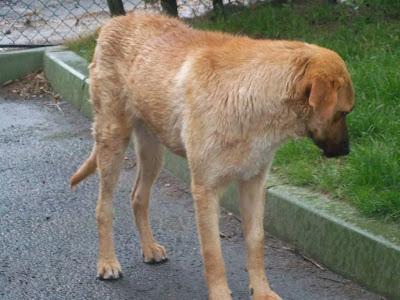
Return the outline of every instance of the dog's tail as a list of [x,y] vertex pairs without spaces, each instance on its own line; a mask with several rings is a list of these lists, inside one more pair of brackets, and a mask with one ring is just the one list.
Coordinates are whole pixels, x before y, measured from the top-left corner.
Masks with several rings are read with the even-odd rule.
[[75,173],[71,178],[70,180],[71,190],[75,190],[76,185],[80,183],[83,180],[96,171],[97,167],[97,156],[96,145],[94,145],[92,150],[89,156],[86,160]]

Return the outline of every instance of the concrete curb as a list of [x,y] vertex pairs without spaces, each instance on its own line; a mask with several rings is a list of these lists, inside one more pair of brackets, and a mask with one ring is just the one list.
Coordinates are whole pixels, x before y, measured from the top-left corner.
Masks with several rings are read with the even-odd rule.
[[[268,187],[268,194],[265,224],[268,231],[274,235],[289,242],[302,252],[341,274],[391,299],[400,299],[400,226],[393,224],[386,224],[363,217],[352,207],[344,203],[333,201],[303,189],[295,188],[283,185],[276,185]],[[91,117],[88,95],[87,63],[80,57],[67,50],[53,52],[47,51],[44,56],[44,68],[46,75],[54,89],[75,106],[87,117]],[[190,179],[188,168],[185,160],[167,151],[165,162],[165,167],[176,176],[188,183]],[[223,206],[234,213],[238,213],[238,200],[235,188],[230,187],[222,200]]]
[[10,80],[14,80],[28,74],[38,70],[42,67],[43,63],[43,54],[46,48],[38,48],[34,49],[25,50],[17,51],[13,51],[0,53],[0,64],[1,68],[0,75],[0,85]]
[[62,49],[59,49],[55,51],[46,51],[43,61],[44,71],[54,90],[58,93],[62,95],[64,99],[71,103],[85,115],[86,117],[91,118],[91,109],[89,101],[89,84],[87,66],[87,62],[82,58],[73,52]]

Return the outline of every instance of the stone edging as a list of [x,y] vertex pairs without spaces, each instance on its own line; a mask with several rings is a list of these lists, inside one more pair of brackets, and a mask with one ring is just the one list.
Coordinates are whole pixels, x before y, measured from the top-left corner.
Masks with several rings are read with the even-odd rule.
[[34,49],[20,51],[13,51],[0,53],[0,85],[5,83],[8,81],[17,79],[27,74],[38,70],[42,67],[43,61],[43,53],[45,52],[45,48],[38,48]]

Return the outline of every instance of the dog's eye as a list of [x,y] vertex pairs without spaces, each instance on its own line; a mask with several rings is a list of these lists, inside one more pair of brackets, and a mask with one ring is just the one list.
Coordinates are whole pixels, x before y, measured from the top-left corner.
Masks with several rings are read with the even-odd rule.
[[342,116],[344,117],[348,115],[350,113],[348,112],[341,112]]

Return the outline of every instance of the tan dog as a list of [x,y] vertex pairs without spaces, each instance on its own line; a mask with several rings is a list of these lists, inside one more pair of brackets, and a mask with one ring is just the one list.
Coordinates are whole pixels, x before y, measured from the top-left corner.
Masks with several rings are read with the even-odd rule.
[[240,193],[240,205],[247,251],[247,266],[253,299],[281,299],[270,288],[264,271],[264,241],[263,218],[266,175],[278,146],[291,137],[310,136],[327,156],[346,155],[349,151],[345,114],[351,111],[354,103],[352,85],[345,63],[335,52],[301,42],[257,40],[220,33],[197,31],[174,19],[152,14],[136,13],[129,16],[114,18],[102,28],[90,69],[91,83],[91,97],[95,118],[93,129],[95,144],[90,156],[70,180],[73,187],[98,168],[100,179],[100,189],[96,212],[99,236],[98,276],[104,279],[119,278],[121,268],[115,254],[112,236],[112,198],[124,153],[133,131],[138,163],[138,173],[132,194],[132,206],[140,237],[145,262],[159,262],[166,259],[165,249],[154,240],[149,220],[148,209],[151,188],[162,166],[164,145],[173,152],[187,158],[190,167],[192,182],[191,186],[196,210],[197,223],[210,299],[231,299],[231,293],[227,283],[219,236],[218,221],[219,195],[230,181],[238,181]]

